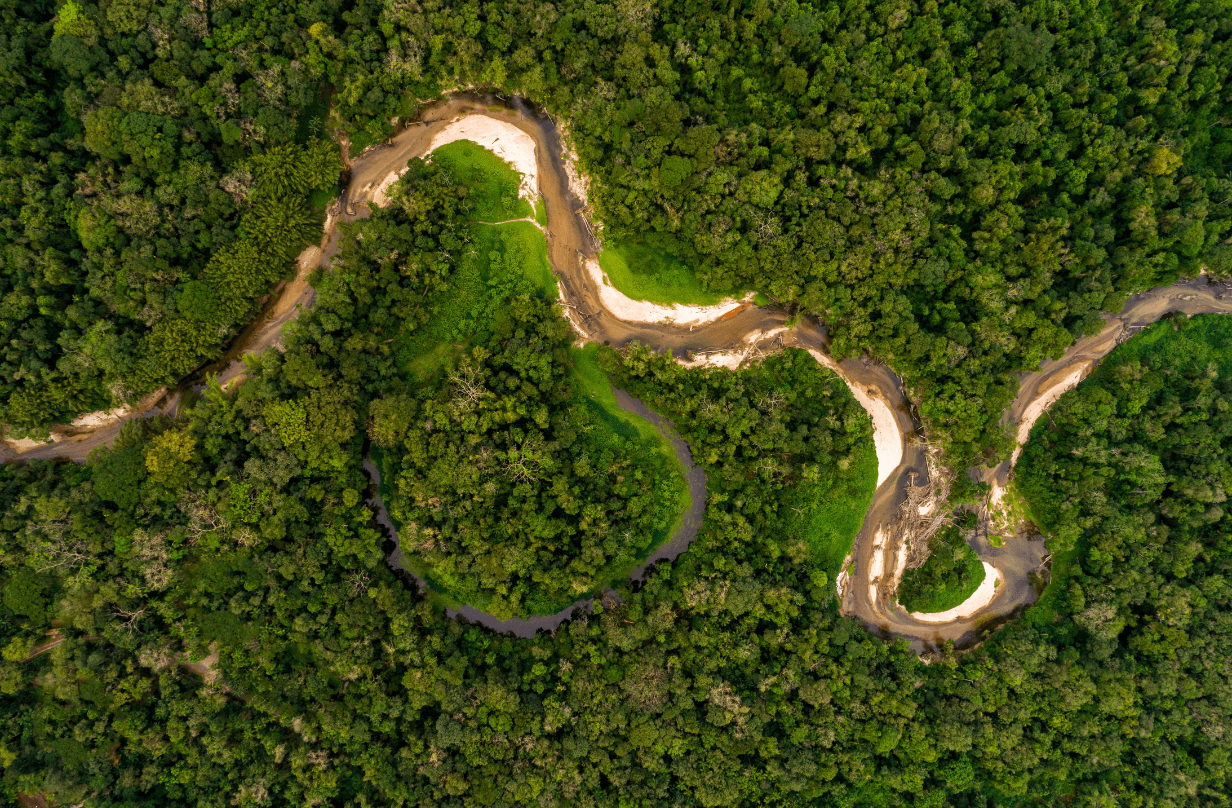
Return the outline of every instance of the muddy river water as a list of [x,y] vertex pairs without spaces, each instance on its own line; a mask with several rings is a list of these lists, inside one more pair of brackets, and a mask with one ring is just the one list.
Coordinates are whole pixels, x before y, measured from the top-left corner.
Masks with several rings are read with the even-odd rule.
[[[277,287],[259,319],[243,331],[220,362],[210,367],[225,384],[244,373],[242,355],[280,344],[282,328],[315,300],[307,275],[318,265],[326,266],[337,250],[337,223],[367,217],[372,198],[382,198],[390,180],[412,158],[425,156],[436,135],[462,116],[481,114],[513,126],[533,140],[539,192],[546,206],[548,252],[570,320],[584,340],[622,345],[633,340],[671,353],[683,362],[691,354],[739,354],[742,359],[790,345],[807,349],[842,376],[875,421],[880,481],[854,546],[850,573],[841,597],[843,613],[860,618],[874,632],[907,639],[917,651],[927,651],[949,640],[968,645],[1036,599],[1031,577],[1047,556],[1042,540],[1018,536],[995,548],[978,535],[972,545],[1004,577],[988,605],[970,616],[944,623],[925,622],[911,617],[885,594],[896,568],[899,548],[875,538],[896,518],[913,478],[918,485],[927,479],[926,457],[914,439],[919,430],[900,379],[887,367],[867,358],[830,362],[825,327],[806,317],[787,330],[788,313],[780,307],[742,304],[715,320],[687,325],[623,321],[606,309],[586,262],[597,259],[597,245],[589,229],[586,205],[571,188],[559,131],[550,119],[532,112],[515,99],[512,104],[460,96],[432,106],[386,144],[368,150],[350,162],[350,183],[331,211],[320,245],[301,254],[296,279]],[[1135,295],[1117,315],[1107,315],[1101,332],[1079,340],[1059,359],[1042,363],[1039,370],[1021,375],[1019,394],[1002,419],[1012,429],[1030,425],[1063,391],[1073,386],[1127,336],[1170,312],[1232,313],[1232,290],[1200,278]],[[7,444],[0,449],[4,461],[64,457],[81,463],[92,448],[111,442],[126,419],[174,411],[179,391],[174,391],[107,424],[85,429],[53,429],[57,442],[35,447]],[[648,413],[673,443],[688,472],[693,504],[679,532],[647,562],[676,557],[696,537],[705,503],[704,478],[688,456],[688,449],[657,415]],[[523,636],[554,627],[587,603],[581,602],[556,615],[502,622],[467,607],[459,612],[468,619]],[[995,498],[1007,484],[1016,457],[974,474],[993,485]],[[641,403],[622,395],[620,405],[646,416]],[[386,524],[389,520],[378,497],[373,503]],[[201,383],[197,376],[179,388]],[[364,465],[375,476],[375,465]]]

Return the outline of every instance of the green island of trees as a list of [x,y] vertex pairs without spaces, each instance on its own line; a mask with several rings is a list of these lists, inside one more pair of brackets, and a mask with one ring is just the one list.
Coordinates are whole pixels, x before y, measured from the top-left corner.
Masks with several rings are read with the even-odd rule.
[[933,534],[929,539],[929,556],[922,566],[905,571],[898,588],[898,602],[909,612],[944,612],[959,605],[972,595],[984,580],[986,571],[976,552],[965,542],[964,531],[975,527],[975,514],[968,511],[959,520],[958,524],[949,525]]

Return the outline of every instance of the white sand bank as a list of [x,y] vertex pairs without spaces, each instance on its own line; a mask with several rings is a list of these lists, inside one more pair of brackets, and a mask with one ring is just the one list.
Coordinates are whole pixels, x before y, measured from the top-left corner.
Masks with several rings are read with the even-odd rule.
[[719,352],[702,353],[689,360],[676,360],[682,366],[690,368],[699,367],[715,367],[736,370],[761,343],[787,331],[786,327],[778,327],[764,332],[760,331],[754,331],[742,337],[747,347],[743,349]]
[[875,534],[873,550],[871,557],[868,579],[869,601],[876,605],[877,597],[877,588],[885,568],[886,533],[880,526]]
[[578,157],[572,146],[572,138],[564,120],[557,122],[557,129],[561,139],[563,154],[562,156],[570,191],[585,207],[589,207],[589,179],[583,174],[578,166]]
[[1002,575],[998,569],[987,562],[983,561],[985,576],[984,580],[974,593],[963,603],[947,611],[934,613],[909,613],[912,618],[921,622],[930,623],[944,623],[969,617],[989,605],[996,595]]
[[712,322],[739,309],[745,303],[751,301],[752,293],[739,300],[731,298],[713,306],[689,306],[678,304],[668,306],[630,299],[612,285],[596,259],[585,260],[585,266],[604,307],[617,318],[628,322],[661,323],[680,325],[698,325]]
[[428,152],[434,151],[439,147],[458,140],[469,140],[491,151],[509,164],[523,176],[519,193],[521,197],[534,204],[539,196],[537,183],[538,171],[534,141],[530,136],[510,123],[480,114],[464,116],[452,122],[433,137]]
[[866,411],[872,420],[874,428],[874,441],[878,462],[878,472],[877,485],[881,485],[901,463],[904,449],[904,437],[890,404],[873,391],[851,381],[831,357],[810,348],[809,353],[821,364],[839,375],[848,386],[856,400]]
[[111,410],[91,412],[78,417],[71,422],[70,426],[76,429],[93,429],[113,424],[121,420],[133,412],[132,407],[122,406]]

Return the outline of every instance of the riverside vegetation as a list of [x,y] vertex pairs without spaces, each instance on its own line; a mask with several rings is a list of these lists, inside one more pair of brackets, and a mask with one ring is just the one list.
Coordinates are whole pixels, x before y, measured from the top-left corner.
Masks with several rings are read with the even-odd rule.
[[1226,323],[1168,321],[1147,334],[1155,351],[1131,362],[1132,340],[1100,370],[1111,382],[1079,388],[1039,427],[1022,460],[1023,491],[1068,558],[1040,607],[967,654],[941,653],[926,667],[904,645],[882,642],[837,613],[831,579],[805,531],[792,526],[801,488],[848,490],[869,442],[869,423],[844,386],[803,352],[786,351],[742,372],[686,369],[647,349],[602,350],[597,360],[616,382],[673,420],[710,482],[706,519],[690,552],[650,573],[643,588],[622,588],[623,603],[524,642],[451,620],[388,568],[363,495],[365,427],[378,440],[381,403],[405,392],[406,376],[391,338],[427,318],[415,308],[432,282],[447,287],[449,271],[433,261],[461,230],[450,226],[463,196],[428,164],[412,164],[391,213],[347,228],[354,243],[399,217],[405,252],[388,261],[350,260],[317,277],[319,303],[300,318],[283,355],[271,351],[251,361],[251,378],[229,394],[213,384],[175,420],[135,421],[84,466],[39,462],[0,470],[3,584],[0,752],[6,794],[41,792],[58,804],[119,805],[628,805],[738,805],[811,801],[856,805],[982,806],[1054,799],[1074,804],[1210,805],[1232,785],[1222,728],[1232,717],[1223,667],[1229,655],[1225,482],[1229,442]]
[[[1176,318],[1130,341],[1038,425],[1020,463],[1018,486],[1057,551],[1053,580],[1039,605],[967,654],[938,653],[929,665],[837,614],[832,574],[867,502],[868,422],[837,379],[791,350],[744,371],[685,370],[643,348],[597,352],[602,371],[677,424],[712,486],[698,542],[612,608],[524,642],[451,620],[386,567],[360,464],[385,406],[421,378],[425,406],[474,350],[501,342],[490,311],[468,304],[441,334],[425,301],[458,288],[486,294],[482,265],[464,265],[465,199],[431,164],[412,164],[398,210],[350,228],[339,265],[314,277],[318,302],[230,394],[211,384],[174,419],[137,420],[83,466],[39,462],[0,469],[0,764],[5,798],[39,792],[61,805],[955,805],[1216,805],[1232,792],[1228,538],[1228,330],[1222,321]],[[449,86],[519,91],[567,121],[607,235],[634,243],[648,229],[714,291],[755,287],[827,320],[840,353],[867,349],[903,374],[952,460],[990,456],[1007,443],[995,420],[1013,393],[1013,372],[1056,352],[1131,292],[1200,270],[1229,274],[1229,19],[1226,3],[889,2],[716,6],[642,3],[489,4],[0,2],[0,230],[3,421],[31,431],[189,373],[241,323],[316,226],[311,208],[339,177],[321,130],[345,127],[353,147],[381,139],[389,121]],[[527,284],[525,311],[551,305]],[[368,237],[399,252],[364,255]],[[512,250],[502,231],[484,254]],[[261,165],[272,189],[261,214]]]
[[986,572],[976,553],[964,540],[963,529],[969,530],[975,527],[975,514],[967,511],[960,519],[960,524],[947,526],[933,534],[929,540],[929,556],[921,567],[905,570],[898,589],[898,601],[909,612],[943,612],[959,605],[972,595],[984,580]]
[[308,135],[322,118],[316,90],[332,85],[330,126],[345,127],[355,148],[383,137],[389,116],[407,114],[445,88],[471,86],[519,92],[567,120],[583,167],[592,178],[594,209],[610,236],[636,243],[651,231],[658,245],[689,263],[712,290],[755,288],[825,320],[840,354],[865,350],[890,363],[919,394],[924,420],[958,465],[1008,444],[995,419],[1015,394],[1014,373],[1057,353],[1132,293],[1204,269],[1227,276],[1232,259],[1228,106],[1229,21],[1222,2],[1071,6],[1049,0],[991,7],[980,0],[863,2],[713,7],[642,2],[541,4],[525,10],[515,2],[389,8],[365,2],[219,4],[203,11],[188,3],[6,1],[5,59],[15,80],[6,83],[5,275],[10,352],[4,422],[39,425],[108,402],[147,329],[166,313],[212,252],[233,238],[247,156]]

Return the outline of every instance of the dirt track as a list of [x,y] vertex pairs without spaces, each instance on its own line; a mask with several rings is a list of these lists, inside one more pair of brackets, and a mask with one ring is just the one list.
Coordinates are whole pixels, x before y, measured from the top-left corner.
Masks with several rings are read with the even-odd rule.
[[[428,108],[420,118],[385,145],[371,149],[351,163],[351,181],[336,206],[313,265],[301,266],[298,279],[278,290],[262,316],[245,330],[220,362],[208,369],[226,381],[244,371],[240,355],[280,343],[282,327],[315,299],[306,277],[315,264],[327,265],[337,250],[336,222],[366,217],[372,195],[391,172],[402,170],[409,159],[424,155],[434,135],[457,117],[478,112],[507,120],[535,140],[540,189],[548,209],[548,254],[559,279],[562,301],[573,310],[570,318],[586,340],[621,345],[634,340],[683,357],[685,351],[721,351],[748,347],[745,336],[784,326],[789,314],[779,307],[747,307],[731,316],[695,328],[621,321],[604,309],[583,262],[598,255],[582,204],[570,191],[557,130],[550,120],[534,115],[515,100],[511,107],[472,98],[457,98]],[[1046,554],[1042,541],[1013,538],[1003,548],[993,548],[982,538],[975,542],[981,557],[998,567],[1006,578],[990,606],[973,617],[939,625],[918,622],[881,596],[870,597],[869,575],[873,566],[874,536],[880,525],[891,523],[906,495],[910,474],[927,475],[923,453],[910,438],[917,432],[900,380],[887,368],[872,361],[847,359],[839,365],[849,381],[889,403],[907,440],[900,464],[878,488],[853,549],[854,570],[843,599],[842,611],[862,619],[872,630],[909,639],[919,652],[952,640],[961,645],[978,639],[984,629],[996,625],[1036,598],[1029,578]],[[1232,313],[1232,295],[1225,286],[1213,287],[1200,278],[1138,295],[1096,335],[1079,340],[1061,359],[1043,363],[1038,371],[1020,377],[1021,389],[1002,422],[1016,425],[1035,401],[1080,364],[1088,371],[1126,335],[1172,311]],[[110,442],[119,431],[120,423],[19,454],[7,448],[0,450],[4,460],[64,457],[81,463],[92,447]],[[824,327],[805,317],[795,328],[759,347],[797,346],[827,352],[828,344]],[[979,478],[1004,487],[1012,467],[1012,460],[978,473]],[[174,393],[153,409],[129,417],[147,417],[155,411],[174,411]],[[887,547],[884,567],[889,577],[895,568],[894,547]]]

